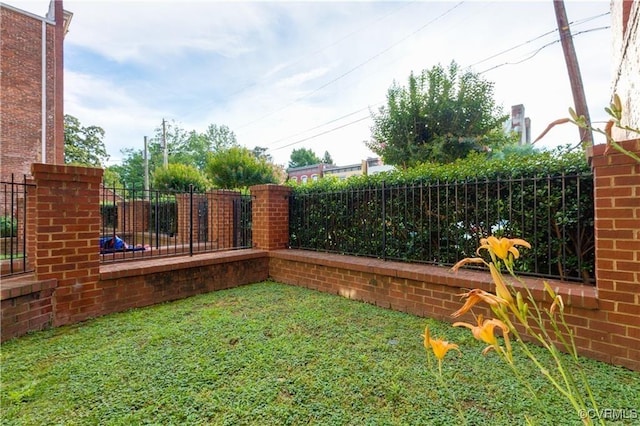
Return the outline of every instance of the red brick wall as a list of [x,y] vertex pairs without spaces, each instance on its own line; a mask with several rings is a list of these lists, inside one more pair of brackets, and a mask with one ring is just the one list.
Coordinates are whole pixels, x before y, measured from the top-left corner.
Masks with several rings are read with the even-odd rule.
[[[0,118],[0,179],[6,182],[11,173],[16,173],[20,179],[23,174],[29,174],[31,163],[42,162],[41,154],[42,102],[42,33],[43,19],[23,13],[7,7],[0,7],[0,64],[2,72],[0,74],[0,103],[2,107]],[[64,145],[62,98],[62,88],[57,86],[62,84],[62,50],[56,55],[56,34],[63,33],[50,23],[45,23],[46,31],[46,109],[47,113],[46,124],[47,163],[63,163]],[[58,40],[58,49],[62,48],[61,40]],[[57,7],[62,8],[61,2]]]
[[100,316],[101,315],[188,297],[209,292],[262,281],[268,279],[268,258],[266,252],[254,250],[244,250],[220,253],[212,253],[168,259],[162,258],[136,262],[116,263],[102,266],[98,286],[100,297],[96,300]]
[[96,298],[99,292],[96,286],[99,279],[100,265],[98,242],[101,220],[99,205],[99,194],[103,169],[35,163],[31,166],[35,185],[35,195],[36,214],[35,223],[35,240],[36,254],[34,262],[36,280],[57,279],[58,285],[54,297],[54,326],[77,322],[97,314]]
[[[562,297],[566,306],[566,319],[574,332],[576,344],[581,354],[610,363],[640,371],[640,163],[612,149],[605,155],[605,146],[597,146],[593,148],[592,162],[595,184],[596,287],[556,282],[550,283]],[[389,262],[378,260],[300,251],[271,251],[270,276],[277,281],[311,288],[414,314],[450,321],[450,314],[461,306],[458,295],[461,288],[474,288],[491,289],[490,277],[482,272],[462,271],[455,275],[450,273],[447,268]],[[541,279],[526,279],[526,285],[532,289],[535,299],[547,304]],[[622,142],[625,148],[640,155],[640,140]],[[478,313],[489,314],[488,310],[477,309]]]
[[[191,219],[193,223],[192,237],[194,244],[206,242],[209,246],[220,250],[232,248],[234,240],[233,228],[234,222],[234,201],[239,199],[240,193],[236,191],[224,190],[217,190],[204,193],[193,193],[193,206]],[[189,240],[189,217],[191,198],[189,194],[180,194],[176,196],[178,212],[178,237],[183,244],[187,244]],[[206,231],[198,228],[206,225]]]
[[226,249],[233,248],[234,240],[234,202],[240,199],[240,192],[227,190],[217,190],[209,193],[209,217],[208,221],[209,225],[209,239],[215,248],[220,249]]
[[252,186],[250,190],[253,197],[252,206],[252,238],[254,247],[260,249],[269,250],[280,249],[288,247],[289,241],[289,195],[292,189],[286,186],[274,185],[262,185]]
[[53,314],[52,297],[56,284],[56,280],[51,280],[39,282],[17,283],[14,278],[4,281],[0,295],[1,307],[2,341],[36,330],[40,330],[52,325]]
[[[288,284],[297,285],[362,301],[386,308],[450,322],[454,320],[450,315],[462,306],[460,295],[465,289],[478,288],[488,291],[495,291],[490,275],[482,272],[462,270],[454,274],[448,268],[387,261],[383,260],[297,250],[270,251],[269,271],[271,279]],[[591,347],[593,342],[600,342],[608,332],[618,330],[617,326],[601,324],[599,329],[592,328],[588,320],[600,318],[604,313],[598,309],[597,289],[591,286],[555,281],[548,281],[557,293],[562,295],[566,310],[566,318],[576,335],[575,340],[582,354],[612,363],[612,359],[604,352]],[[525,278],[524,282],[537,300],[548,305],[550,301],[541,279]],[[479,306],[474,308],[474,313],[492,316],[490,310]],[[616,363],[640,369],[631,359]],[[461,318],[469,322],[474,322],[472,314],[468,313]],[[513,283],[524,293],[524,288],[518,283]]]
[[[613,363],[631,366],[640,371],[640,163],[633,159],[611,148],[605,155],[605,145],[594,146],[592,158],[592,166],[595,182],[595,229],[596,279],[600,306],[602,314],[595,318],[590,318],[587,327],[605,332],[601,340],[592,344],[592,350],[608,354]],[[640,156],[640,139],[620,142],[624,148]]]
[[[100,226],[99,189],[102,171],[98,169],[35,164],[33,168],[35,209],[35,267],[37,280],[57,280],[57,287],[52,297],[53,325],[77,322],[89,317],[241,284],[261,281],[268,276],[282,282],[316,289],[406,312],[451,321],[450,314],[461,306],[458,294],[465,288],[493,289],[489,274],[465,270],[453,275],[447,268],[391,262],[373,259],[283,249],[288,243],[288,204],[289,188],[275,185],[253,186],[253,236],[256,247],[270,251],[268,262],[266,251],[250,250],[167,261],[163,258],[130,264],[99,265],[97,241]],[[640,371],[640,164],[616,151],[605,153],[604,146],[595,146],[592,156],[595,186],[596,287],[557,282],[550,283],[564,299],[567,321],[575,335],[580,354]],[[31,309],[47,308],[46,293],[41,306],[36,303],[26,311],[16,307],[31,303],[20,295],[7,294],[3,283],[3,314],[21,330]],[[537,300],[548,304],[540,279],[526,279],[526,283]],[[625,148],[640,154],[640,140],[623,142]],[[45,321],[41,312],[32,318]]]
[[134,239],[132,234],[137,233],[143,233],[149,231],[150,209],[150,202],[145,200],[137,200],[133,201],[119,201],[117,204],[117,216],[118,220],[116,232],[120,237],[129,239],[128,243],[131,243]]

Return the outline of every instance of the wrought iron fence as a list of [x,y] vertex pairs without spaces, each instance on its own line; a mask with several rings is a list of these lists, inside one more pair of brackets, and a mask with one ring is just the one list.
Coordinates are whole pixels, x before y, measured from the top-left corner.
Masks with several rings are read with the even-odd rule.
[[27,207],[28,193],[36,186],[27,183],[26,176],[22,176],[22,181],[16,181],[14,174],[11,175],[10,181],[4,181],[0,182],[0,266],[2,276],[6,276],[31,271],[31,268],[27,261]]
[[589,283],[594,283],[594,233],[593,178],[591,174],[541,176],[489,181],[481,180],[453,182],[419,183],[403,186],[386,186],[313,193],[294,193],[290,200],[290,247],[295,248],[450,266],[466,257],[474,256],[481,238],[491,235],[524,238],[532,244],[532,250],[526,250],[517,265],[521,274]]
[[99,252],[103,262],[138,258],[202,253],[251,247],[251,197],[235,191],[219,190],[202,193],[191,190],[184,193],[171,191],[147,190],[101,187],[100,206],[102,222]]

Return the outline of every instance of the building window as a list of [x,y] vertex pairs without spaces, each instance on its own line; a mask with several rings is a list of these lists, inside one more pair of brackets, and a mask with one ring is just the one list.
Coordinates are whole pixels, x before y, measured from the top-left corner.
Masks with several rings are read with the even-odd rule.
[[307,181],[307,175],[302,175],[301,179],[302,183],[306,183]]
[[311,176],[311,180],[313,181],[317,181],[318,179],[318,175],[316,174],[312,174]]

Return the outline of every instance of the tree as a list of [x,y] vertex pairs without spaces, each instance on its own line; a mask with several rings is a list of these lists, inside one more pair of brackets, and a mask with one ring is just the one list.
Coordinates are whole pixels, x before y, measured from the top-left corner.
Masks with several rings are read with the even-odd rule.
[[268,149],[269,148],[257,146],[255,147],[254,147],[252,151],[255,157],[259,159],[263,159],[268,162],[272,162],[273,160],[271,155],[266,153]]
[[103,166],[109,158],[103,140],[105,132],[101,127],[93,126],[83,127],[80,122],[76,117],[69,115],[64,115],[64,158],[65,164],[74,164],[99,167]]
[[203,136],[209,143],[208,150],[215,152],[224,150],[238,145],[235,133],[229,129],[229,127],[225,125],[220,125],[210,124],[203,135]]
[[195,191],[202,192],[206,191],[209,187],[209,183],[202,173],[195,167],[190,165],[178,163],[169,164],[167,168],[157,168],[154,173],[153,178],[153,185],[155,189],[182,192],[189,192],[191,185]]
[[316,164],[321,163],[321,159],[310,149],[302,148],[294,149],[291,154],[289,164],[289,168],[293,168]]
[[115,187],[119,188],[122,187],[122,179],[119,172],[120,170],[117,165],[113,165],[104,168],[103,179],[103,183],[105,187],[113,188]]
[[322,161],[322,163],[327,164],[333,164],[333,160],[331,156],[328,151],[325,151]]
[[410,74],[407,87],[403,87],[394,82],[387,95],[387,104],[379,109],[377,114],[373,113],[372,140],[367,144],[369,148],[382,157],[385,163],[405,168],[424,162],[450,162],[464,157],[473,150],[480,150],[487,146],[501,146],[512,139],[502,131],[502,124],[508,117],[501,114],[501,108],[496,105],[493,96],[493,83],[486,81],[477,74],[470,71],[461,72],[457,64],[453,61],[446,70],[440,64],[418,75]]
[[213,153],[210,157],[207,164],[207,174],[214,187],[228,189],[239,189],[246,188],[253,185],[271,183],[277,183],[278,180],[274,170],[273,165],[262,159],[256,158],[252,151],[246,148],[238,146],[233,147]]

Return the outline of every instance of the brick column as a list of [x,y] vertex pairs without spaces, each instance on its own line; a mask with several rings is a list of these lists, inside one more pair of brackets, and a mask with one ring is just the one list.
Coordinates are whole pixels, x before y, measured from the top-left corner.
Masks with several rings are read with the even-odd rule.
[[[199,215],[202,214],[207,215],[207,212],[199,212],[199,207],[208,206],[208,201],[206,195],[201,193],[193,193],[192,195],[187,193],[176,194],[177,212],[177,234],[182,244],[188,244],[191,238],[194,243],[205,242],[207,238],[203,238],[200,242]],[[189,232],[191,224],[193,224],[191,237]]]
[[229,190],[216,190],[209,193],[210,200],[209,211],[209,237],[211,242],[219,249],[229,249],[234,247],[234,201],[240,199],[240,192]]
[[149,227],[150,202],[145,200],[134,200],[132,201],[118,201],[117,206],[118,211],[117,214],[118,220],[116,232],[123,238],[127,238],[129,243],[133,242],[135,234],[147,232]]
[[54,326],[81,321],[94,315],[99,312],[100,292],[96,285],[99,280],[100,265],[98,240],[100,229],[99,191],[103,173],[103,169],[34,163],[31,168],[36,186],[35,191],[36,213],[35,232],[36,257],[34,261],[36,280],[56,279],[58,283],[53,302],[54,316]]
[[289,243],[289,196],[292,189],[286,186],[269,184],[267,185],[258,185],[250,187],[250,192],[254,198],[252,202],[252,234],[253,246],[258,249],[271,250],[287,248]]
[[[593,146],[591,162],[594,178],[596,278],[600,310],[607,312],[603,322],[590,319],[589,328],[602,330],[607,333],[603,341],[591,343],[591,350],[610,354],[612,363],[623,365],[640,371],[640,163],[612,148],[605,154],[605,145]],[[622,147],[640,156],[640,139],[621,142]]]
[[26,237],[26,247],[27,270],[35,270],[35,262],[37,247],[36,236],[35,232],[36,226],[36,192],[37,188],[33,179],[29,178],[26,183],[33,186],[28,187],[27,198],[27,220],[25,224],[27,228]]

